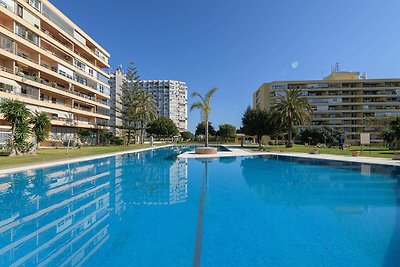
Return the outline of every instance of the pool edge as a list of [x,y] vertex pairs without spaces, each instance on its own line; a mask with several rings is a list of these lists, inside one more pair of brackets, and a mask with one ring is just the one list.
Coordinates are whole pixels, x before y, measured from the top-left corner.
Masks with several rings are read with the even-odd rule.
[[110,157],[132,153],[148,151],[163,148],[174,146],[171,144],[169,145],[165,145],[161,146],[129,150],[125,151],[102,154],[90,156],[79,157],[67,160],[62,160],[50,162],[31,165],[26,165],[18,167],[12,167],[8,168],[0,169],[0,175],[4,175],[9,174],[22,172],[30,170],[34,170],[39,169],[53,167],[61,165],[88,161],[93,160]]

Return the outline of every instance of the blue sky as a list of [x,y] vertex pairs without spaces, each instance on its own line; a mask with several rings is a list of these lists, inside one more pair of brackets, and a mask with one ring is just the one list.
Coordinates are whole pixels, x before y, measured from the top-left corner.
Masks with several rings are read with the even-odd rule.
[[[320,0],[316,1],[308,0],[299,1],[289,0],[232,0],[228,1],[216,0],[122,0],[104,1],[92,0],[76,1],[52,0],[51,2],[111,53],[111,65],[114,69],[121,64],[126,65],[131,59],[135,60],[142,79],[173,79],[186,81],[189,88],[189,94],[194,91],[205,93],[211,86],[219,89],[212,104],[213,108],[211,118],[214,126],[224,123],[231,123],[239,126],[243,112],[252,102],[252,93],[264,82],[275,80],[310,79],[321,79],[322,73],[329,74],[331,65],[339,61],[343,70],[367,72],[369,78],[400,77],[400,0],[377,1],[373,0]],[[189,129],[193,131],[200,118],[199,112],[190,112],[189,117]],[[194,101],[189,95],[189,104]]]

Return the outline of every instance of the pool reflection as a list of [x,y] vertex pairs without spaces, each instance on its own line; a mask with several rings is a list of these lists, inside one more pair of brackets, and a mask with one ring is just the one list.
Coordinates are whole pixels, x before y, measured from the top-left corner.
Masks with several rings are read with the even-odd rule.
[[[163,168],[152,168],[146,165],[153,161],[154,152],[146,152],[114,157],[88,162],[73,164],[47,169],[9,175],[0,176],[0,266],[19,265],[29,266],[58,265],[67,265],[71,266],[82,265],[101,247],[106,243],[113,231],[112,222],[122,216],[128,205],[172,205],[186,201],[187,195],[187,161],[163,160]],[[133,190],[135,193],[124,194],[124,190]],[[131,168],[125,167],[132,164]]]
[[[399,178],[399,168],[388,166],[368,165],[330,161],[313,160],[296,158],[266,156],[255,159],[248,158],[241,161],[242,174],[248,187],[255,192],[265,202],[278,205],[289,206],[325,206],[339,213],[360,213],[367,211],[369,207],[393,207],[397,205],[400,187]],[[264,164],[259,165],[262,160]],[[332,167],[337,170],[332,171]]]

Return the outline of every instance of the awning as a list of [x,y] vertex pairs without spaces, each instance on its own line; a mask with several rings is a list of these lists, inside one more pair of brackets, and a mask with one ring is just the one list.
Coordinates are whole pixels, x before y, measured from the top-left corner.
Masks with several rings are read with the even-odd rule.
[[13,87],[18,88],[20,89],[21,87],[16,81],[3,77],[0,76],[0,83],[1,83],[13,86]]

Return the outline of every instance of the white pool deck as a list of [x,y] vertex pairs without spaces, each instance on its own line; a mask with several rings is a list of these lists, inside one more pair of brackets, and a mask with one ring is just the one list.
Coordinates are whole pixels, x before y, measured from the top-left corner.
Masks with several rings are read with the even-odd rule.
[[231,157],[235,156],[237,157],[246,156],[269,155],[287,156],[312,159],[331,160],[340,161],[361,163],[370,164],[375,164],[395,166],[400,166],[400,160],[393,160],[389,158],[362,157],[357,157],[345,156],[326,154],[313,154],[293,152],[266,152],[250,151],[247,149],[242,149],[239,147],[227,147],[231,152],[219,152],[214,155],[198,155],[193,152],[187,152],[182,154],[177,157],[180,158],[208,158]]
[[[198,155],[193,152],[195,151],[183,153],[177,157],[181,159],[202,159],[209,158],[232,157],[241,157],[265,155],[275,155],[304,158],[328,160],[362,163],[367,164],[376,164],[392,166],[400,166],[400,160],[396,161],[388,158],[360,157],[341,156],[337,155],[323,154],[313,154],[290,152],[292,153],[282,152],[264,152],[252,151],[248,149],[243,149],[240,147],[226,147],[231,151],[224,151],[211,155]],[[66,164],[71,164],[108,157],[116,156],[130,153],[134,153],[173,146],[171,145],[141,149],[126,151],[91,156],[75,158],[74,159],[50,162],[11,168],[6,168],[0,169],[0,175],[3,175],[12,173],[23,172],[38,169],[53,167]]]

